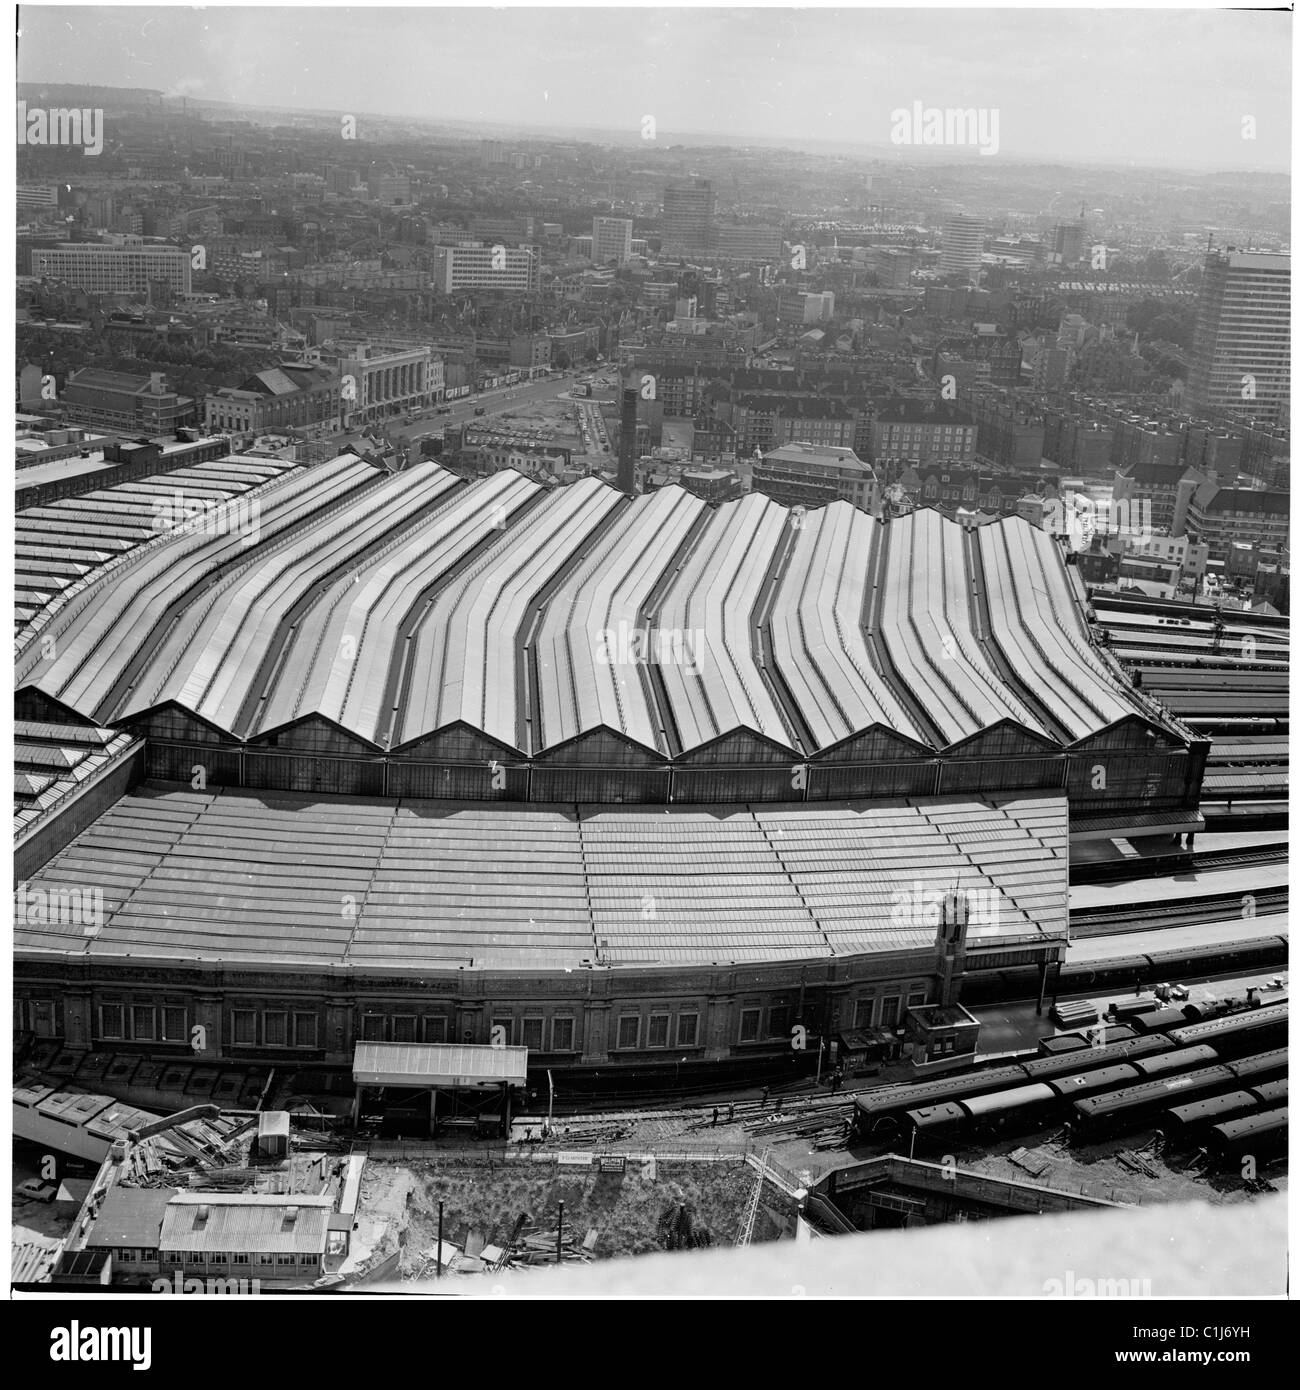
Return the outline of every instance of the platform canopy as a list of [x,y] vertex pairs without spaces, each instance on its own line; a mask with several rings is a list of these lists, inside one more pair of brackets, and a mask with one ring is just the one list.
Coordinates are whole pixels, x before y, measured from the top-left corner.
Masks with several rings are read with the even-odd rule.
[[444,1088],[506,1085],[521,1086],[525,1083],[528,1048],[518,1046],[385,1044],[364,1042],[354,1048],[353,1083],[364,1085]]

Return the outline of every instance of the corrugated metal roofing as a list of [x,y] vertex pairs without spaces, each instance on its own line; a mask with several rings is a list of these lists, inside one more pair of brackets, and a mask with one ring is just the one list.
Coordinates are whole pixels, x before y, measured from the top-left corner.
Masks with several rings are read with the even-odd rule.
[[677,637],[679,648],[688,649],[694,659],[667,661],[659,667],[684,751],[693,749],[735,729],[751,729],[792,750],[798,742],[791,723],[776,702],[753,651],[752,622],[757,598],[785,535],[788,511],[758,493],[746,498],[718,506],[703,536],[683,565],[660,604],[654,626]]
[[123,565],[65,604],[39,633],[54,640],[57,655],[46,661],[42,641],[28,640],[15,665],[18,684],[31,684],[87,714],[97,711],[120,680],[125,668],[151,647],[151,636],[177,597],[189,591],[202,603],[203,580],[221,564],[240,557],[300,521],[304,511],[336,505],[347,491],[375,481],[375,472],[353,455],[343,455],[327,464],[276,480],[260,494],[261,511],[251,531],[214,525],[167,530]]
[[406,645],[402,640],[402,626],[418,602],[442,576],[505,525],[519,508],[539,496],[538,486],[509,469],[456,495],[357,570],[343,575],[300,619],[283,665],[249,733],[273,729],[307,713],[318,713],[376,743],[387,745],[393,713],[383,702],[390,681],[399,674]]
[[970,588],[963,550],[963,529],[930,510],[920,510],[891,522],[887,534],[888,548],[879,631],[895,668],[919,706],[953,744],[1007,719],[1041,735],[1045,731],[1016,694],[1001,680],[981,654],[972,624]]
[[593,559],[578,570],[551,598],[536,641],[539,700],[537,746],[553,746],[601,725],[622,732],[648,749],[668,753],[647,687],[645,669],[656,651],[654,634],[641,612],[671,559],[707,505],[679,488],[668,488],[637,499],[613,525]]
[[1076,740],[1134,713],[1132,703],[1117,692],[1116,679],[1091,651],[1083,623],[1073,600],[1055,544],[1047,534],[1017,516],[976,529],[990,607],[997,617],[990,634],[1019,676],[1027,680],[1035,695]]
[[454,1084],[455,1079],[462,1078],[468,1083],[487,1081],[522,1085],[526,1081],[528,1048],[520,1046],[493,1047],[480,1045],[394,1044],[363,1042],[355,1045],[352,1079],[359,1084],[392,1085],[411,1084]]
[[[213,460],[18,512],[15,518],[17,588],[39,588],[54,594],[114,554],[158,538],[156,502],[170,503],[179,489],[189,496],[218,499],[231,498],[290,471],[297,466],[280,460],[239,460],[230,458]],[[15,605],[19,627],[35,615],[35,609],[43,605]]]
[[[329,1208],[311,1204],[300,1195],[276,1197],[273,1203],[259,1203],[244,1197],[237,1204],[211,1200],[219,1194],[193,1194],[205,1199],[201,1202],[173,1200],[165,1207],[158,1244],[164,1252],[217,1252],[277,1254],[323,1254],[328,1230]],[[297,1209],[292,1222],[288,1215],[291,1206]]]
[[[133,696],[122,717],[171,701],[221,728],[234,729],[261,669],[261,658],[274,647],[276,635],[288,612],[311,592],[321,578],[347,566],[351,556],[373,544],[374,535],[405,526],[414,514],[458,486],[457,480],[436,464],[424,463],[376,483],[340,515],[324,509],[318,521],[295,529],[289,541],[249,566],[208,587],[184,626],[176,628],[154,651],[147,666],[137,676]],[[333,654],[340,663],[348,657],[346,651]]]
[[819,748],[826,747],[876,723],[924,743],[924,735],[872,663],[861,629],[867,578],[881,525],[846,502],[837,502],[802,517],[771,614],[770,631],[777,666]]
[[[1046,738],[1013,683],[1035,690],[1071,742],[1131,713],[1157,718],[1092,651],[1053,543],[1019,519],[984,528],[968,542],[959,526],[925,510],[883,526],[842,502],[799,517],[758,494],[713,510],[675,486],[631,503],[594,477],[548,494],[511,471],[469,486],[413,526],[423,488],[452,487],[433,463],[388,479],[350,455],[294,472],[250,471],[260,509],[255,528],[209,524],[155,535],[154,505],[175,493],[230,497],[241,487],[236,458],[69,500],[67,531],[59,503],[19,520],[17,605],[33,622],[21,634],[16,676],[96,719],[124,718],[170,700],[242,740],[317,713],[373,748],[406,746],[458,722],[531,755],[604,727],[661,757],[674,734],[686,753],[745,729],[798,757],[878,726],[923,746],[932,726],[946,746],[1008,721]],[[991,631],[977,631],[981,603],[967,546],[984,555]],[[1010,685],[986,658],[997,642],[1015,674]],[[879,544],[888,548],[879,590],[866,591]],[[57,657],[43,661],[35,629],[57,640]],[[348,567],[363,545],[375,547],[358,569]]]
[[863,803],[698,807],[492,809],[435,802],[341,803],[281,792],[269,803],[253,792],[146,792],[124,797],[26,884],[29,894],[71,883],[101,887],[104,921],[92,938],[75,922],[18,922],[16,949],[56,948],[107,957],[133,952],[176,958],[390,964],[408,968],[571,969],[590,961],[814,957],[930,945],[939,901],[952,888],[973,891],[973,935],[983,939],[1066,936],[1066,801],[1058,794],[1004,803],[939,799],[879,806]]
[[513,748],[523,738],[518,700],[518,639],[527,603],[556,575],[621,502],[621,495],[592,477],[550,494],[477,563],[442,593],[426,611],[417,630],[410,655],[412,669],[430,672],[432,678],[413,683],[395,742],[405,742],[460,720]]

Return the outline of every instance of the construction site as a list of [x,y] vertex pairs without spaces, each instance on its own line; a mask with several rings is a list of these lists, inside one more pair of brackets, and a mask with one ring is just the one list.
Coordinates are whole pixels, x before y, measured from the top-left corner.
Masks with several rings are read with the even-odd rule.
[[363,1178],[360,1244],[375,1236],[371,1263],[377,1267],[398,1254],[397,1274],[404,1280],[492,1273],[500,1271],[771,1240],[793,1228],[793,1206],[783,1211],[779,1194],[765,1188],[763,1177],[739,1154],[714,1161],[687,1158],[661,1159],[652,1155],[535,1153],[521,1151],[503,1160],[451,1154],[413,1163],[371,1161]]

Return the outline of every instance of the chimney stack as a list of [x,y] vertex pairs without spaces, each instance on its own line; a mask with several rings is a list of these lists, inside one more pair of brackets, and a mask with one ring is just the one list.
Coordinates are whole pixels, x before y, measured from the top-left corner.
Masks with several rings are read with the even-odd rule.
[[629,497],[636,496],[636,438],[638,393],[634,387],[623,389],[620,428],[618,467],[618,489]]

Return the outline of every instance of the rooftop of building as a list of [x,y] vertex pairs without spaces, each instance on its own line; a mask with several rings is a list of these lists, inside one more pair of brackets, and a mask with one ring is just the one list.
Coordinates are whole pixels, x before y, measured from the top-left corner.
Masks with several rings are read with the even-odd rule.
[[859,458],[852,448],[794,441],[762,453],[762,460],[793,463],[808,462],[832,464],[843,469],[855,470],[874,476],[874,472],[870,464]]
[[[101,368],[82,368],[69,375],[65,388],[85,387],[144,395],[175,395],[174,391],[161,374],[141,375],[109,371]],[[189,400],[179,396],[177,400]]]
[[[20,633],[15,685],[95,723],[133,725],[171,707],[224,739],[292,742],[319,726],[356,753],[412,752],[466,727],[492,748],[535,755],[605,729],[653,761],[692,755],[725,736],[757,736],[789,756],[815,754],[878,725],[922,746],[943,748],[1010,720],[1035,740],[1075,742],[1129,718],[1161,720],[1094,649],[1058,547],[1022,519],[1006,518],[980,532],[1002,581],[987,590],[971,571],[960,527],[927,510],[884,525],[840,501],[794,523],[788,509],[759,494],[712,508],[679,487],[631,500],[594,478],[549,490],[510,470],[469,485],[431,461],[386,476],[349,453],[275,477],[259,491],[259,530],[214,526],[161,537],[145,560],[104,573],[89,603],[61,611],[41,631],[57,638],[58,655],[45,661],[35,632]],[[587,609],[604,593],[604,627],[644,627],[643,606],[652,592],[659,596],[651,632],[695,633],[692,663],[662,665],[662,682],[627,681],[594,644]],[[152,518],[115,508],[118,518],[79,542],[91,570],[131,543],[122,521],[159,537]],[[187,492],[207,482],[215,502],[230,498],[255,461],[235,459],[192,470]],[[835,618],[841,592],[857,592],[878,548],[887,555],[870,617]],[[819,461],[871,471],[851,450],[812,444],[774,451],[777,461]],[[960,632],[958,657],[943,660],[909,633],[915,623],[944,624]],[[769,584],[772,651],[760,660],[750,618],[759,594]],[[1052,729],[1030,710],[1049,689],[1059,704]],[[869,653],[866,626],[900,675],[881,674]],[[349,632],[358,645],[357,661],[342,671],[334,655]],[[992,639],[978,629],[972,611],[978,602],[996,610]],[[1049,652],[1026,634],[1041,622],[1062,635]],[[399,679],[407,662],[443,676],[411,686]],[[990,640],[1016,647],[1001,667],[980,655]],[[419,595],[428,618],[406,637],[406,612]],[[805,583],[809,565],[838,579],[825,593]],[[33,522],[36,537],[65,518],[65,509]],[[274,547],[274,594],[258,547]],[[946,581],[931,572],[935,555],[945,556]],[[536,637],[524,644],[520,628],[535,620]]]
[[881,424],[970,425],[974,423],[973,417],[963,409],[950,402],[944,401],[893,398],[880,405],[876,412],[876,422]]
[[110,1189],[94,1222],[88,1243],[94,1247],[135,1248],[158,1248],[164,1213],[175,1191],[168,1187],[144,1188],[115,1185]]
[[[180,789],[159,784],[142,786],[103,814],[28,881],[29,895],[75,880],[103,885],[103,923],[92,942],[78,924],[18,922],[15,950],[174,963],[207,959],[231,966],[390,970],[570,970],[583,966],[654,966],[815,959],[930,948],[936,932],[924,906],[955,887],[983,906],[970,925],[971,949],[1065,938],[1067,807],[1063,792],[877,801],[708,806],[489,805],[440,801],[317,798],[306,794]],[[917,899],[899,911],[897,889],[904,881]],[[360,905],[352,918],[339,916],[340,894]],[[134,866],[128,884],[119,871],[124,854]]]

